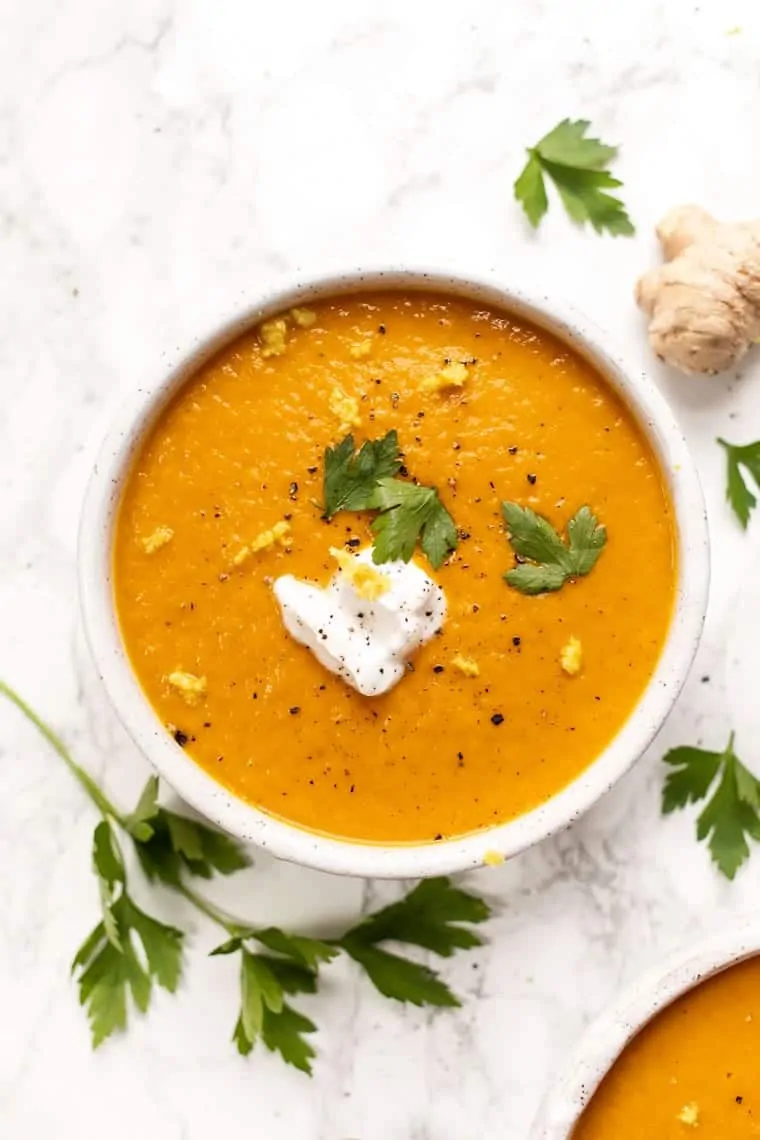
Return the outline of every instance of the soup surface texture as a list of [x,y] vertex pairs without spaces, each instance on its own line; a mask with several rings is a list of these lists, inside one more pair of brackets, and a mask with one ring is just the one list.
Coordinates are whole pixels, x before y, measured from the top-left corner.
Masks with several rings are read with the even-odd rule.
[[757,1075],[760,1046],[760,958],[755,958],[731,968],[705,982],[672,1004],[637,1035],[604,1079],[574,1131],[573,1140],[682,1140],[693,1135],[703,1140],[747,1140],[760,1135],[760,1099]]
[[[122,634],[137,677],[159,717],[198,763],[241,798],[309,829],[372,842],[430,841],[487,827],[523,814],[560,790],[592,762],[631,713],[656,665],[671,618],[675,581],[673,512],[655,458],[631,414],[586,361],[554,336],[512,316],[440,294],[389,292],[338,297],[311,305],[306,328],[289,319],[286,341],[269,353],[256,329],[242,336],[200,369],[165,409],[135,458],[124,492],[115,536],[115,593]],[[322,517],[324,452],[352,430],[358,444],[396,429],[409,478],[437,487],[460,532],[458,551],[436,572],[417,548],[414,559],[445,590],[448,612],[440,633],[415,655],[410,672],[384,696],[364,698],[287,635],[271,588],[274,579],[287,573],[325,585],[337,568],[329,547],[363,548],[372,541],[368,512]],[[503,499],[541,512],[561,532],[580,506],[588,505],[608,530],[607,544],[592,572],[554,593],[527,597],[505,583],[504,573],[516,565],[500,510]],[[238,554],[259,535],[287,521],[292,545],[276,541],[239,563]],[[205,678],[204,694],[189,701],[166,678],[178,671]],[[463,386],[429,387],[448,362],[467,362]],[[581,642],[583,666],[574,677],[562,669],[560,655],[572,637]],[[477,665],[478,676],[468,676],[452,662],[463,659]]]

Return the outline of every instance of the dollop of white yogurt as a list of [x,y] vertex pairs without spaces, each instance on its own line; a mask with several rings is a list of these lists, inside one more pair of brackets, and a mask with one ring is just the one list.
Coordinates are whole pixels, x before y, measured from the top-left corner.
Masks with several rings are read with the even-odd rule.
[[[407,661],[414,651],[431,639],[441,627],[446,613],[446,600],[443,590],[414,562],[393,561],[376,567],[388,580],[388,589],[377,599],[370,601],[358,595],[347,575],[339,569],[325,589],[285,574],[274,581],[273,590],[280,607],[285,628],[295,640],[306,646],[326,669],[340,676],[364,696],[377,696],[390,690],[405,674]],[[357,561],[372,565],[372,551],[369,547],[356,556]]]

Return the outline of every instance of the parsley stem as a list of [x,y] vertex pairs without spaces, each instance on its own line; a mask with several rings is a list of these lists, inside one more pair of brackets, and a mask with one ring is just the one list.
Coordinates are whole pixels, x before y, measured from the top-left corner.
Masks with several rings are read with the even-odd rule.
[[59,755],[75,778],[104,817],[110,817],[123,824],[122,816],[87,772],[76,763],[62,740],[30,707],[13,689],[0,679],[0,693],[10,700],[37,729]]
[[233,937],[250,933],[250,926],[242,923],[219,908],[197,893],[183,881],[175,888],[181,894],[198,910],[215,923],[223,928]]

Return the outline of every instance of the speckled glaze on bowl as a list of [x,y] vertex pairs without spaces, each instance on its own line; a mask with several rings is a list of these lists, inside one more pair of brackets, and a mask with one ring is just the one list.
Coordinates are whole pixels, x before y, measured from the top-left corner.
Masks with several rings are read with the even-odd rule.
[[[97,668],[116,711],[139,748],[180,796],[217,825],[281,858],[333,873],[397,878],[434,876],[480,866],[487,851],[498,851],[508,858],[569,825],[614,785],[644,751],[664,721],[685,680],[700,637],[706,606],[709,575],[708,537],[703,499],[696,472],[683,436],[662,396],[646,376],[632,373],[608,348],[609,337],[582,315],[548,297],[506,284],[496,272],[472,278],[436,271],[393,269],[354,272],[303,282],[271,294],[249,306],[200,341],[150,385],[140,387],[105,443],[91,478],[80,527],[79,556],[80,595],[86,633]],[[505,309],[554,333],[589,359],[634,412],[657,455],[668,482],[675,509],[679,567],[674,616],[660,662],[635,711],[595,762],[569,785],[540,806],[514,820],[477,833],[436,843],[395,845],[362,844],[313,833],[259,811],[218,784],[171,739],[142,692],[122,645],[113,603],[111,551],[115,517],[123,485],[134,454],[172,396],[220,348],[267,317],[291,307],[343,292],[365,291],[379,288],[439,291]]]
[[570,1140],[580,1116],[604,1077],[630,1041],[658,1014],[678,998],[702,982],[730,967],[760,954],[760,921],[752,918],[716,936],[675,952],[662,963],[649,971],[628,989],[611,1008],[592,1024],[572,1053],[546,1097],[530,1134],[530,1140]]

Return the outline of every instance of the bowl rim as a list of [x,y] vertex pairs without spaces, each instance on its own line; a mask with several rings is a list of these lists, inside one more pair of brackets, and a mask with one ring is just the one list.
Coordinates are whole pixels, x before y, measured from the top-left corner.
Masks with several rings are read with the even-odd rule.
[[[447,270],[380,267],[300,279],[237,307],[235,312],[199,338],[157,377],[138,386],[112,424],[93,468],[80,521],[78,552],[80,602],[86,638],[97,670],[111,702],[132,739],[170,786],[189,804],[221,828],[282,858],[323,871],[369,877],[413,878],[452,873],[480,866],[489,851],[509,858],[571,824],[619,780],[646,749],[667,716],[685,680],[698,646],[706,610],[709,579],[709,546],[705,507],[698,476],[684,437],[666,401],[647,375],[629,370],[618,353],[608,348],[610,337],[574,308],[530,287],[509,285],[496,270],[465,274]],[[637,418],[657,456],[672,499],[678,543],[678,581],[671,625],[658,665],[634,711],[596,760],[559,793],[520,817],[482,831],[434,843],[384,845],[344,839],[305,830],[250,805],[219,784],[172,740],[143,694],[126,654],[117,625],[111,587],[111,551],[113,524],[124,480],[134,453],[168,401],[197,370],[222,347],[267,317],[319,298],[380,288],[438,291],[504,309],[547,330],[578,351],[597,368]]]
[[760,954],[760,919],[746,918],[728,930],[675,950],[633,982],[588,1028],[572,1051],[545,1097],[530,1131],[529,1140],[571,1140],[572,1133],[589,1101],[628,1044],[661,1012],[679,998],[710,978]]

